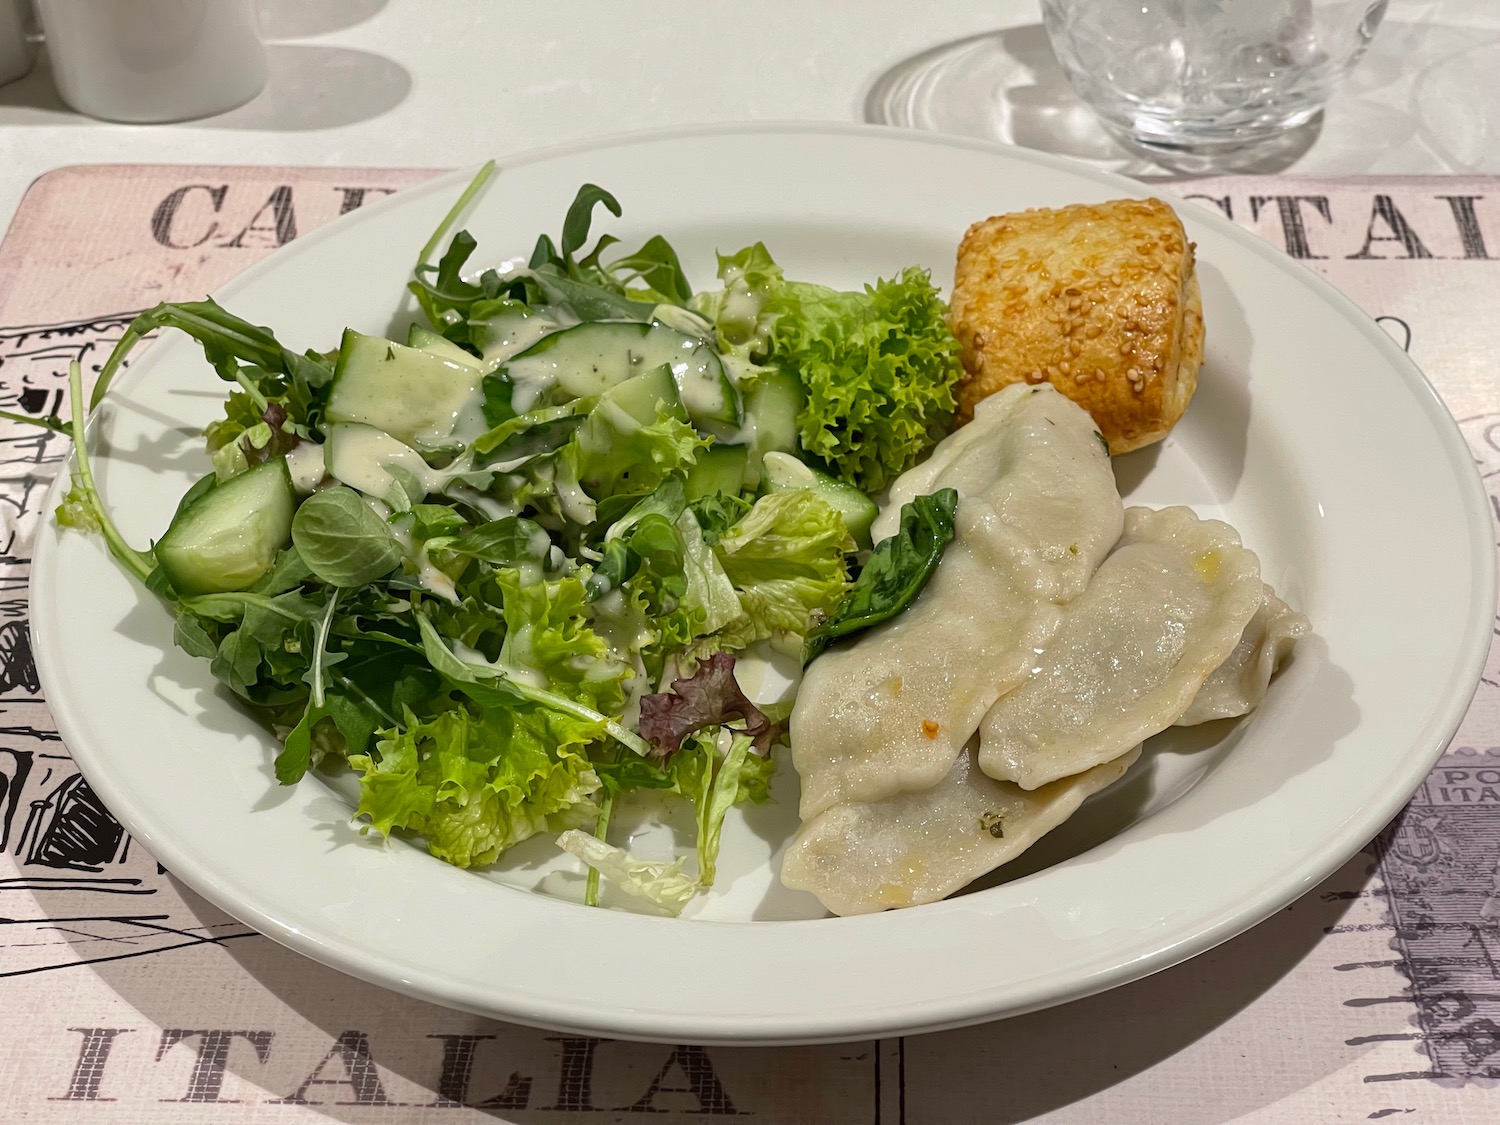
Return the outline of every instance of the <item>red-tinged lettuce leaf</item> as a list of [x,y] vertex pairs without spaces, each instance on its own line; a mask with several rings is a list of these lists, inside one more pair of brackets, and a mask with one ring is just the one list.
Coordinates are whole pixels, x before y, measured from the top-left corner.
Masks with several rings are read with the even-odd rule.
[[705,659],[692,676],[673,680],[669,691],[643,696],[640,702],[640,734],[650,742],[657,756],[667,758],[677,751],[686,737],[706,727],[721,726],[733,719],[743,720],[743,733],[753,740],[754,751],[761,756],[768,754],[780,731],[779,725],[773,722],[746,697],[734,677],[735,658],[727,653],[716,652]]

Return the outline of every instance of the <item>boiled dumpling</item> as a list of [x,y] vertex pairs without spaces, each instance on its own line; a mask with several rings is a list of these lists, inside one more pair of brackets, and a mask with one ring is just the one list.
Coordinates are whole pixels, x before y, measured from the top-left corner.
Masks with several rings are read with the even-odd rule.
[[806,820],[839,803],[878,801],[898,792],[927,789],[943,779],[993,702],[1022,681],[1060,620],[1059,605],[1082,591],[1091,572],[1118,537],[1123,512],[1108,458],[1087,413],[1050,388],[1016,386],[983,402],[973,422],[940,444],[930,460],[897,480],[885,516],[889,530],[902,499],[952,486],[960,492],[955,538],[926,589],[904,614],[826,652],[807,668],[791,718],[792,757],[802,782],[801,817]]
[[997,702],[981,723],[979,763],[987,775],[1031,790],[1111,760],[1181,719],[1211,673],[1230,657],[1264,598],[1258,562],[1227,523],[1200,519],[1186,507],[1160,509],[1132,508],[1126,511],[1124,536],[1094,575],[1083,595],[1065,609],[1063,623],[1043,652],[1027,681]]
[[986,777],[978,768],[972,743],[938,784],[920,792],[900,793],[875,803],[836,804],[802,826],[783,860],[782,883],[814,894],[835,914],[850,915],[937,901],[1014,858],[1074,813],[1085,798],[1118,780],[1140,754],[1138,746],[1104,765],[1031,791]]
[[894,481],[887,502],[871,531],[877,541],[897,531],[901,506],[917,496],[953,486],[964,497],[980,497],[1037,550],[1056,587],[1056,602],[1067,602],[1081,593],[1094,570],[1114,545],[1122,530],[1123,510],[1103,439],[1088,414],[1049,386],[1016,385],[982,402],[973,421],[940,443],[929,458]]
[[1271,586],[1265,585],[1263,603],[1251,619],[1233,653],[1208,678],[1177,725],[1188,726],[1223,718],[1238,717],[1258,707],[1265,696],[1272,676],[1290,654],[1297,641],[1307,635],[1311,626],[1305,615],[1293,609],[1277,596]]

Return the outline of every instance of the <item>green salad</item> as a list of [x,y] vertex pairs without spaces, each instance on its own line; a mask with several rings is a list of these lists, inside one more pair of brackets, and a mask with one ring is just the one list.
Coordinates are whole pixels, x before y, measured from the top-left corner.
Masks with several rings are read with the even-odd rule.
[[[839,638],[898,613],[916,596],[954,532],[952,490],[908,504],[896,536],[871,544],[876,494],[930,451],[952,424],[958,351],[939,292],[917,267],[852,293],[787,279],[761,243],[718,258],[718,285],[695,292],[670,244],[658,235],[628,253],[607,233],[589,241],[596,210],[622,211],[608,191],[586,184],[568,209],[558,239],[542,235],[524,268],[470,270],[475,239],[451,228],[492,169],[486,167],[422,251],[409,286],[424,319],[396,341],[345,330],[334,351],[299,354],[210,301],[160,305],[139,316],[103,367],[89,407],[99,404],[129,350],[149,332],[172,327],[194,338],[229,391],[222,416],[205,431],[213,470],[191,488],[149,551],[127,544],[101,504],[84,447],[80,370],[71,370],[73,420],[41,422],[74,437],[78,468],[57,517],[62,525],[102,534],[110,550],[175,616],[175,639],[277,734],[276,778],[292,785],[311,769],[351,769],[359,779],[358,819],[378,833],[418,835],[433,855],[461,867],[490,864],[515,843],[546,832],[590,867],[587,901],[597,903],[599,874],[673,912],[713,879],[721,824],[732,805],[766,799],[790,704],[756,705],[735,680],[735,659],[770,647],[803,663]],[[611,812],[642,788],[690,801],[697,825],[696,864],[647,862],[608,842]]]

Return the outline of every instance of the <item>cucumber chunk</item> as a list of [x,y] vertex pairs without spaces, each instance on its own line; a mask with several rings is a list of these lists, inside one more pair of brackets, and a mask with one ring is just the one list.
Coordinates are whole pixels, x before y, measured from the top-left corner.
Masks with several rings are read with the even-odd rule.
[[326,410],[328,422],[355,422],[370,425],[421,451],[470,442],[489,428],[484,419],[480,372],[475,368],[421,350],[346,329],[341,345]]
[[631,467],[630,439],[638,430],[657,421],[663,411],[683,421],[686,417],[670,367],[663,364],[611,388],[601,396],[576,435],[580,455],[578,466],[579,480],[596,495],[612,492]]
[[773,451],[764,455],[765,484],[769,493],[809,488],[840,513],[850,534],[861,548],[871,547],[870,529],[878,513],[878,506],[856,487],[811,468],[795,457],[785,453]]
[[771,452],[794,454],[799,451],[798,418],[806,399],[800,381],[793,371],[778,369],[763,374],[745,396],[745,429],[750,447],[748,470],[752,478],[746,481],[748,487],[758,487],[764,456]]
[[445,337],[418,324],[412,324],[408,332],[407,346],[429,353],[443,359],[468,367],[481,368],[483,361],[468,352]]
[[183,505],[153,549],[158,563],[178,593],[188,595],[242,590],[254,584],[270,568],[278,552],[289,543],[296,498],[284,459],[276,458],[210,488]]
[[667,363],[675,380],[679,398],[693,422],[738,425],[741,417],[740,398],[720,359],[709,343],[660,324],[593,320],[550,334],[497,369],[514,382],[517,412],[529,411],[546,398],[568,399],[598,395],[653,368]]
[[741,444],[716,444],[699,453],[697,461],[688,471],[685,483],[685,498],[690,501],[719,493],[738,495],[744,483],[749,457],[749,447]]

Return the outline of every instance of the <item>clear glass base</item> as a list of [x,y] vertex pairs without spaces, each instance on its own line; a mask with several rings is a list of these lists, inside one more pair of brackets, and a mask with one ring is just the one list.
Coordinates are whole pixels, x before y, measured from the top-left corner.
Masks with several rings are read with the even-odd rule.
[[1274,172],[1283,170],[1308,151],[1322,130],[1322,111],[1312,107],[1284,121],[1247,127],[1192,131],[1183,129],[1180,122],[1164,123],[1138,120],[1128,125],[1100,118],[1105,128],[1122,146],[1169,170],[1195,174],[1218,172]]

